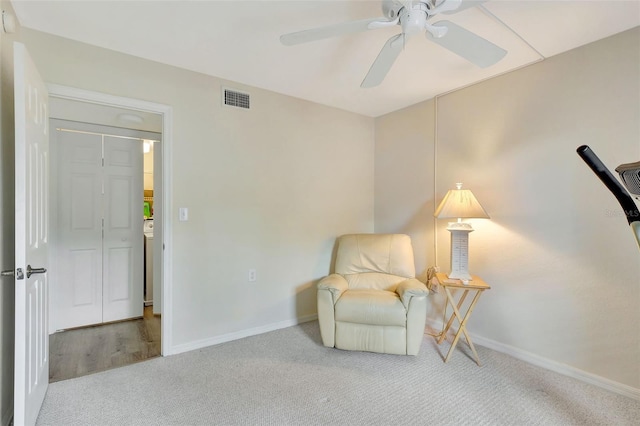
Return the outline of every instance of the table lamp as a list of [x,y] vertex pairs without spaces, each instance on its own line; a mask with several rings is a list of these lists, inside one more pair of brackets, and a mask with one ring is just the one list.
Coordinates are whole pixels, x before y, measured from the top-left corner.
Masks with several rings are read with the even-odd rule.
[[462,222],[462,218],[489,218],[489,216],[477,200],[470,190],[462,189],[462,183],[456,183],[456,190],[449,190],[433,215],[438,219],[449,218],[457,218],[457,222],[449,222],[447,229],[451,234],[451,271],[448,275],[449,279],[472,280],[472,278],[468,271],[468,241],[469,233],[473,231],[471,224],[467,222]]

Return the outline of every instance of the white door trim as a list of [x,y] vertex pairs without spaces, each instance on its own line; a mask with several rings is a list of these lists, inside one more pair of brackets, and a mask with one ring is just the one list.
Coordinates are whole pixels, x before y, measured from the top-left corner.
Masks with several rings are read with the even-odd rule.
[[161,325],[162,355],[167,356],[173,354],[172,341],[172,312],[172,216],[171,212],[172,200],[172,119],[172,106],[117,96],[55,84],[48,84],[49,96],[135,110],[161,114],[163,118],[162,125],[162,193],[162,234],[164,242],[164,250],[162,254],[162,266],[161,273],[163,286],[162,291],[162,308]]

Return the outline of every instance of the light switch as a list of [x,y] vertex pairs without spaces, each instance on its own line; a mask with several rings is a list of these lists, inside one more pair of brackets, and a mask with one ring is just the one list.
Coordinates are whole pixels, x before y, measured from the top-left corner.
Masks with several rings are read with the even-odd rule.
[[188,208],[184,207],[180,208],[179,209],[179,221],[188,221]]

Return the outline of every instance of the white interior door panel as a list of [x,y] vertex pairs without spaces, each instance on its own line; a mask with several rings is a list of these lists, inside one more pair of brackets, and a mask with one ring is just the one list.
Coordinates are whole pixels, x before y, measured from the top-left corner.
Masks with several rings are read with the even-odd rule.
[[56,274],[57,278],[51,293],[52,321],[56,330],[102,323],[102,136],[55,129],[55,148],[58,165],[57,194],[57,215]]
[[143,315],[143,172],[143,154],[141,141],[104,135],[104,195],[105,203],[103,281],[103,321],[111,321]]
[[15,338],[14,383],[14,425],[35,425],[48,385],[49,371],[48,308],[48,276],[49,210],[48,171],[49,153],[48,96],[46,88],[24,45],[14,42],[15,147]]
[[99,126],[67,122],[63,120],[51,120],[55,125],[54,151],[57,167],[56,200],[57,208],[55,285],[52,298],[52,321],[55,325],[54,330],[65,329],[139,317],[143,315],[143,163],[142,141],[136,138],[105,135]]

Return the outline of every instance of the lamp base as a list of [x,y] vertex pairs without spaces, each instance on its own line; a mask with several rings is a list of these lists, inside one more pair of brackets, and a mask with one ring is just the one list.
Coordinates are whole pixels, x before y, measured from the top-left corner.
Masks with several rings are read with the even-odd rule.
[[470,224],[457,222],[458,223],[450,223],[447,229],[451,234],[451,271],[448,275],[449,279],[472,280],[468,270],[468,234],[474,230]]

